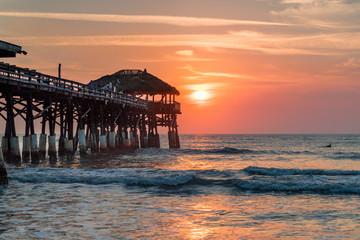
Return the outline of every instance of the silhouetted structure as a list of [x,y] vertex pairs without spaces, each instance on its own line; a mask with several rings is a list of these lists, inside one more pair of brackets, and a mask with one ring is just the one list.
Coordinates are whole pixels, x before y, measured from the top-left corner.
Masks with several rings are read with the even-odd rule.
[[[164,126],[169,127],[169,148],[180,148],[177,124],[177,114],[180,114],[180,104],[175,101],[175,95],[180,95],[177,90],[161,80],[145,71],[135,70],[122,70],[112,75],[105,76],[86,85],[77,82],[64,79],[60,77],[60,63],[59,67],[59,73],[57,77],[44,74],[37,71],[0,62],[0,116],[6,121],[5,132],[1,145],[0,158],[0,184],[7,183],[7,175],[2,159],[15,163],[21,162],[21,157],[19,141],[16,131],[15,118],[20,116],[25,122],[25,134],[23,138],[22,159],[36,162],[48,153],[50,160],[56,160],[57,155],[72,155],[78,148],[81,155],[86,153],[89,148],[92,152],[112,150],[124,148],[153,147],[161,147],[157,127]],[[1,55],[7,57],[12,57],[19,53],[25,53],[20,46],[2,42]],[[34,123],[35,119],[41,119],[41,132],[39,139],[35,132]],[[57,148],[56,139],[56,127],[60,135]]]
[[[153,147],[159,147],[159,143],[158,126],[168,127],[169,148],[180,148],[177,120],[177,114],[181,114],[180,107],[180,103],[175,101],[175,97],[180,94],[178,90],[145,70],[130,70],[128,69],[119,71],[111,75],[107,75],[91,82],[90,84],[97,88],[106,89],[110,88],[116,92],[127,94],[141,98],[148,102],[148,112],[144,115],[142,117],[139,123],[140,125],[140,135],[143,135],[148,138],[148,146]],[[145,126],[148,126],[147,132]]]
[[16,54],[18,54],[22,53],[26,55],[27,53],[24,51],[22,51],[22,47],[11,43],[5,42],[0,40],[0,56],[1,58],[8,57],[16,57]]

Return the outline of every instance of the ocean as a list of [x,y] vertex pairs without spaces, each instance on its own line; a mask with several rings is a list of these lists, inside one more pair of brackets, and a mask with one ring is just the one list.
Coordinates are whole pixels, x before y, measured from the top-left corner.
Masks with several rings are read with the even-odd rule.
[[166,149],[166,136],[162,135],[162,149],[140,149],[122,154],[106,153],[82,157],[76,155],[70,158],[63,157],[54,162],[44,159],[38,164],[24,163],[17,166],[7,165],[9,185],[0,187],[0,239],[360,239],[360,135],[180,135],[182,149]]

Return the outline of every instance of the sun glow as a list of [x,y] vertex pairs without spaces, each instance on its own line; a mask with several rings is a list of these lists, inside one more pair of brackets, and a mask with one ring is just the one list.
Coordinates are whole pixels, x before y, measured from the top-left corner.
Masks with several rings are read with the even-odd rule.
[[197,91],[193,93],[193,97],[194,99],[204,101],[202,100],[207,100],[209,97],[208,93],[205,91],[199,90],[201,91]]

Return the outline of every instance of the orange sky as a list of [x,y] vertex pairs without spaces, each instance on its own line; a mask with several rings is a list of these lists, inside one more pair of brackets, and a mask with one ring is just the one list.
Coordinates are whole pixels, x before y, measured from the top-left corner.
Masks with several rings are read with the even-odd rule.
[[[340,0],[258,0],[248,1],[226,0],[171,1],[161,0],[146,1],[142,0],[127,1],[117,0],[100,1],[90,0],[65,1],[31,0],[0,0],[0,35],[2,40],[21,45],[28,55],[2,60],[23,67],[27,67],[49,74],[56,75],[58,62],[62,64],[62,77],[84,83],[126,68],[144,69],[176,87],[182,94],[176,99],[182,103],[182,114],[179,119],[180,133],[360,133],[360,111],[358,106],[360,101],[360,3],[356,1]],[[195,101],[193,93],[199,90],[205,91],[209,98]]]

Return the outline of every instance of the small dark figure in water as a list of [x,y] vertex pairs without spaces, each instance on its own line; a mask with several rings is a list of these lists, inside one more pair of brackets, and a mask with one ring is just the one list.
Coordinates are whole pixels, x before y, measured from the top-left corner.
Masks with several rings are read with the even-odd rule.
[[323,146],[323,148],[331,148],[332,146],[330,143],[329,145]]

